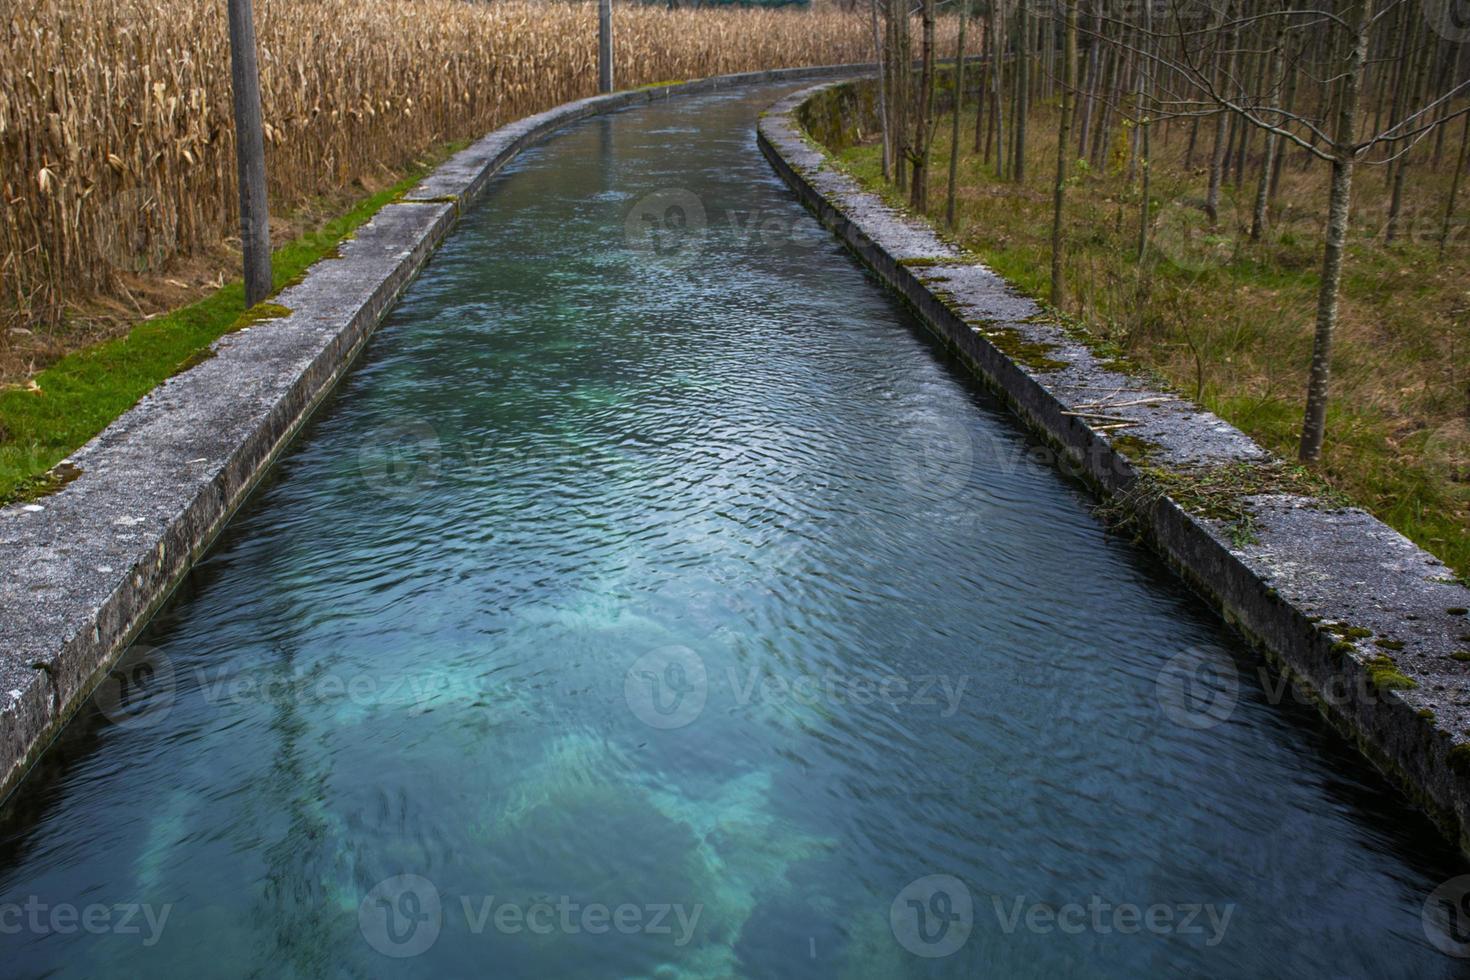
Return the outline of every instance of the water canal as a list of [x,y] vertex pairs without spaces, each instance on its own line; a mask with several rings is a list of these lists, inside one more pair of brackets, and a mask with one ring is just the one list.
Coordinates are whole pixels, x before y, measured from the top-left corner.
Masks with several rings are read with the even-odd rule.
[[0,828],[0,924],[5,976],[841,977],[1452,976],[1463,967],[1430,944],[1420,914],[1434,886],[1465,869],[1431,826],[1298,704],[1272,702],[1239,642],[1147,553],[1105,532],[1081,489],[1036,460],[1035,445],[792,200],[754,146],[755,117],[785,89],[768,87],[659,103],[576,124],[501,173],[376,336],[364,359],[129,658],[124,689],[85,710],[7,805]]

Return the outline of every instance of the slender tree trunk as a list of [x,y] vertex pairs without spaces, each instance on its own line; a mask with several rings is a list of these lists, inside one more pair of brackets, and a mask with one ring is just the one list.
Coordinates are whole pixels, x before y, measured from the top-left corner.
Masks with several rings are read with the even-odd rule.
[[961,135],[961,122],[963,111],[966,29],[969,0],[962,0],[959,17],[955,79],[955,88],[945,213],[947,226],[953,230],[955,223],[955,212],[957,188],[957,175]]
[[936,0],[924,0],[922,9],[921,74],[918,108],[914,136],[913,175],[911,187],[910,204],[918,213],[924,213],[928,206],[928,183],[931,148],[930,141],[931,129],[930,118],[933,111],[933,93],[935,78],[935,36]]
[[[987,108],[990,74],[993,69],[991,60],[988,55],[983,57],[981,81],[977,93],[977,104],[975,120],[975,127],[972,152],[977,155],[982,154],[982,125],[985,129],[987,141],[989,132],[989,117],[987,113]],[[988,39],[990,27],[984,27],[986,39]],[[992,13],[994,7],[992,2]]]
[[1027,0],[1018,4],[1015,36],[1017,40],[1017,103],[1013,126],[1015,142],[1014,163],[1012,177],[1017,183],[1024,183],[1026,176],[1026,137],[1029,108],[1030,81],[1030,36]]
[[[1435,86],[1435,91],[1445,91],[1453,84],[1458,72],[1460,61],[1465,49],[1465,45],[1454,45],[1454,56],[1441,58],[1442,64],[1441,74]],[[1432,163],[1432,167],[1436,172],[1440,169],[1444,147],[1447,128],[1445,122],[1452,105],[1447,101],[1438,112],[1436,123],[1436,140]]]
[[1351,211],[1352,179],[1357,150],[1356,137],[1361,80],[1367,55],[1372,0],[1349,0],[1347,20],[1354,26],[1355,37],[1343,79],[1336,130],[1327,229],[1305,415],[1299,453],[1302,463],[1314,463],[1320,458],[1325,435],[1325,422],[1330,383],[1330,359],[1339,309],[1339,296],[1344,253]]
[[[1279,193],[1280,182],[1285,155],[1278,141],[1271,169],[1268,209],[1275,201]],[[1297,67],[1293,64],[1288,66],[1283,99],[1283,107],[1288,114],[1295,110],[1298,75]],[[1297,50],[1293,44],[1293,53]]]
[[1064,79],[1062,88],[1058,137],[1057,165],[1052,234],[1051,303],[1053,308],[1060,310],[1064,304],[1066,295],[1064,267],[1064,217],[1066,186],[1069,174],[1070,130],[1075,101],[1077,29],[1075,0],[1067,3],[1065,17],[1064,61],[1063,66]]
[[1462,132],[1462,137],[1458,159],[1452,179],[1438,244],[1439,256],[1443,256],[1448,241],[1462,177],[1466,167],[1467,155],[1470,151],[1470,114],[1466,114]]
[[1118,96],[1121,57],[1116,50],[1110,50],[1107,59],[1106,80],[1102,85],[1098,117],[1095,122],[1091,152],[1091,158],[1094,168],[1102,170],[1105,164],[1115,112],[1113,106]]
[[892,145],[887,104],[886,60],[880,35],[878,12],[878,0],[869,0],[870,16],[875,56],[878,67],[878,91],[882,154],[882,175],[885,182],[892,180]]
[[993,86],[993,108],[995,124],[996,179],[1004,179],[1005,174],[1006,144],[1005,114],[1003,97],[1005,86],[1004,36],[1005,32],[1004,15],[1004,0],[991,0],[996,8],[992,54],[994,63]]
[[1140,65],[1140,95],[1138,107],[1141,134],[1140,147],[1141,193],[1137,251],[1140,268],[1146,268],[1151,217],[1151,137],[1152,119],[1150,111],[1154,94],[1154,66],[1150,56],[1155,48],[1153,29],[1152,6],[1145,3],[1143,12],[1144,22],[1144,36],[1142,40],[1145,56]]
[[243,263],[245,302],[250,307],[266,299],[272,292],[271,258],[262,115],[255,35],[251,0],[228,0],[228,12]]
[[[1240,131],[1237,145],[1234,172],[1234,185],[1237,190],[1242,189],[1249,158],[1250,148],[1256,126],[1237,116],[1240,127]],[[1243,77],[1250,73],[1250,69],[1254,69],[1254,84],[1256,92],[1265,92],[1268,58],[1262,54],[1251,54],[1249,65],[1242,72]]]
[[611,8],[611,0],[599,0],[598,16],[599,30],[599,93],[612,93],[614,86],[612,29]]
[[1084,77],[1083,85],[1086,95],[1078,110],[1079,118],[1078,131],[1079,129],[1077,157],[1085,156],[1091,119],[1093,114],[1096,95],[1095,89],[1096,83],[1099,42],[1099,38],[1092,38],[1089,42],[1088,64]]
[[[1225,163],[1228,151],[1227,124],[1230,113],[1222,107],[1217,115],[1214,138],[1209,170],[1209,182],[1205,207],[1206,213],[1212,225],[1219,224],[1219,208]],[[1227,90],[1234,76],[1236,33],[1232,31],[1224,38],[1229,50],[1220,53],[1219,69],[1216,74],[1218,89],[1223,92]],[[1224,16],[1229,17],[1228,6]]]
[[[1402,120],[1407,108],[1408,84],[1412,62],[1418,59],[1415,44],[1419,31],[1420,20],[1410,4],[1404,4],[1399,14],[1400,20],[1398,31],[1400,46],[1397,56],[1391,63],[1394,70],[1393,81],[1392,111],[1389,121],[1389,126],[1395,126]],[[1391,162],[1384,172],[1385,188],[1391,188],[1393,182],[1395,165]]]
[[894,159],[895,186],[901,192],[907,190],[911,147],[909,122],[910,96],[912,76],[911,53],[908,30],[908,0],[889,0],[892,47],[890,61],[893,83],[890,102],[894,116],[892,131],[895,140]]
[[[1388,216],[1385,232],[1385,244],[1391,246],[1396,242],[1404,195],[1405,178],[1411,164],[1414,152],[1413,148],[1407,148],[1395,168]],[[1408,98],[1416,104],[1423,98],[1424,88],[1429,80],[1429,65],[1431,49],[1427,48],[1419,54],[1416,71],[1407,75],[1405,80],[1409,88]]]
[[[1258,242],[1262,239],[1267,221],[1271,185],[1277,154],[1278,138],[1276,134],[1268,131],[1266,135],[1266,155],[1262,165],[1254,207],[1251,231],[1251,239]],[[1276,34],[1275,52],[1268,84],[1271,91],[1281,84],[1285,61],[1284,28]]]

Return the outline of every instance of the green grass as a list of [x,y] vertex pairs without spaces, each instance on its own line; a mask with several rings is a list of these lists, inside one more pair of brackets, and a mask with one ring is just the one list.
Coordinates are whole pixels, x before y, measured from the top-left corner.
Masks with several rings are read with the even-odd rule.
[[[0,503],[43,495],[62,484],[47,473],[165,379],[207,358],[209,344],[248,321],[242,282],[234,281],[198,302],[134,326],[127,334],[64,356],[32,379],[39,390],[17,387],[0,392]],[[312,264],[334,252],[339,244],[384,206],[398,199],[420,181],[426,167],[415,170],[391,187],[365,197],[345,213],[275,250],[272,257],[273,288],[278,291],[302,275]]]

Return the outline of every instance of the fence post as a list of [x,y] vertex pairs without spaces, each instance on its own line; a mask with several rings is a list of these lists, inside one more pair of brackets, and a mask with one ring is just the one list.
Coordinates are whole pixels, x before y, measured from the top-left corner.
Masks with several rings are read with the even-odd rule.
[[613,59],[611,5],[611,0],[599,0],[599,92],[603,94],[613,92]]
[[268,297],[272,288],[271,260],[259,77],[251,0],[228,0],[228,8],[232,80],[246,306],[252,306]]

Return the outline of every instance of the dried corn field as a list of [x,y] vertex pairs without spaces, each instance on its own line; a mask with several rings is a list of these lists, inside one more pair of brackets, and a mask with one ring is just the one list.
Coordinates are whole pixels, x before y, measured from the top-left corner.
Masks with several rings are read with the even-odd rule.
[[[0,234],[0,326],[50,326],[80,300],[116,289],[129,276],[164,273],[173,260],[236,235],[236,202],[225,3],[221,0],[39,0],[6,4],[0,60],[0,183],[5,203]],[[445,0],[256,0],[272,208],[285,210],[369,176],[405,166],[435,145],[476,136],[502,123],[595,91],[596,5],[505,0],[489,4]],[[677,10],[620,4],[615,11],[619,86],[770,67],[869,60],[871,39],[865,15],[837,10]]]

